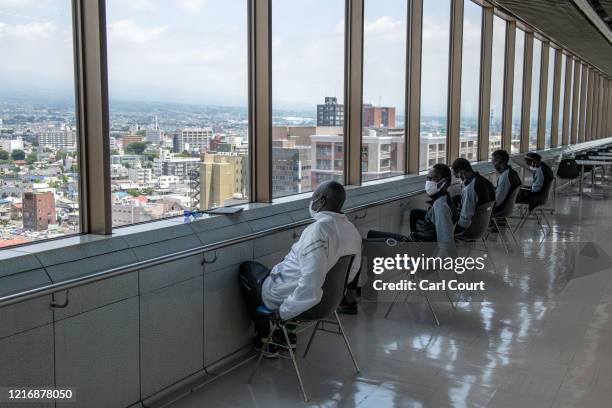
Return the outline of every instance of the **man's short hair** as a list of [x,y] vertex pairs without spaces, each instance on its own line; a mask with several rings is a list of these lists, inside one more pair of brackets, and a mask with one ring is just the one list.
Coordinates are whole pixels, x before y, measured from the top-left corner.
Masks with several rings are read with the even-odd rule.
[[473,171],[472,167],[470,163],[467,159],[463,158],[458,158],[453,162],[452,167],[453,172],[457,173],[461,170],[466,171]]
[[445,164],[439,163],[432,165],[432,169],[434,170],[440,174],[442,178],[447,180],[447,186],[451,184],[450,183],[452,178],[451,169]]
[[505,162],[509,162],[510,158],[510,157],[507,151],[503,150],[497,150],[492,153],[492,157],[496,158],[500,158],[501,160]]

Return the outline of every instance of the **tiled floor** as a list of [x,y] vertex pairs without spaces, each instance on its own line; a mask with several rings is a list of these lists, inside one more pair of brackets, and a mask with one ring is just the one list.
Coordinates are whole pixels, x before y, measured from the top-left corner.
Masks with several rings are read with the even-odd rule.
[[[554,231],[544,242],[536,223],[528,223],[519,236],[521,248],[506,256],[501,245],[492,243],[496,268],[479,276],[487,282],[487,292],[463,303],[454,311],[443,301],[434,303],[443,325],[436,327],[426,306],[418,296],[407,303],[397,305],[387,319],[383,317],[388,304],[374,301],[362,303],[359,316],[341,316],[361,367],[361,372],[356,374],[340,337],[323,333],[316,339],[307,359],[298,359],[311,401],[307,405],[302,402],[294,372],[288,360],[264,361],[252,385],[247,385],[247,378],[254,365],[252,361],[173,404],[171,408],[210,407],[291,407],[295,406],[358,407],[608,407],[612,405],[612,260],[607,254],[612,254],[612,206],[609,200],[559,197],[556,204],[557,212],[551,219]],[[299,351],[303,350],[305,336],[300,338]]]

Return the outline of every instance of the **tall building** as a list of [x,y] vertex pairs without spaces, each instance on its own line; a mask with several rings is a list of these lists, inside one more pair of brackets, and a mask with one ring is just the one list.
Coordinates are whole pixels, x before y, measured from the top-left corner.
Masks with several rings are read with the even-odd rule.
[[72,151],[76,150],[77,145],[76,138],[76,131],[68,127],[63,128],[51,128],[46,130],[38,135],[38,143],[40,147],[46,148],[50,148],[58,150]]
[[367,134],[363,136],[362,143],[362,176],[364,181],[382,178],[402,174],[403,172],[404,154],[404,129],[392,129],[380,128],[378,129],[370,129]]
[[396,124],[395,107],[379,107],[373,106],[369,104],[363,104],[363,127],[366,128],[374,127],[375,128],[395,128]]
[[310,191],[311,187],[311,165],[312,161],[311,152],[311,145],[305,146],[296,145],[294,141],[290,140],[277,140],[273,142],[272,180],[273,196],[276,197]]
[[343,126],[344,122],[344,105],[338,103],[336,97],[325,97],[325,104],[317,104],[317,126]]
[[209,146],[209,141],[213,135],[212,128],[186,128],[181,130],[178,136],[178,151],[181,152],[185,151],[204,152],[208,150]]
[[203,210],[224,205],[228,199],[245,200],[247,197],[249,182],[248,173],[248,157],[232,153],[217,153],[215,154],[204,154],[202,157],[202,162],[200,170],[200,208]]
[[27,192],[23,194],[23,228],[28,230],[43,231],[47,229],[49,224],[56,224],[57,220],[56,216],[55,199],[52,192]]
[[159,145],[161,142],[163,138],[163,131],[159,129],[147,129],[145,133],[144,141],[147,142],[151,143],[155,145]]

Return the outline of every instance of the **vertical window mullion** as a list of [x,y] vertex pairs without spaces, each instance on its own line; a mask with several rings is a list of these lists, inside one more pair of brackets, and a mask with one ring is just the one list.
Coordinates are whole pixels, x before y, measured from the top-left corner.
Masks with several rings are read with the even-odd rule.
[[521,133],[520,152],[526,152],[529,148],[529,141],[530,121],[532,84],[533,50],[534,36],[532,32],[525,32],[524,60],[523,71],[523,90],[522,103],[521,126]]
[[82,232],[93,234],[112,234],[110,164],[109,123],[106,32],[105,0],[79,0],[74,2],[75,29],[74,34],[76,62],[77,114],[77,127],[79,132],[81,205],[80,203]]
[[252,189],[251,200],[258,202],[271,202],[272,198],[272,137],[271,118],[272,114],[271,81],[271,0],[249,0],[249,7],[249,135],[249,140],[251,160],[251,183]]
[[406,143],[405,156],[406,173],[418,174],[419,170],[420,154],[420,121],[421,97],[422,42],[423,18],[423,0],[413,0],[409,2],[407,32],[407,50],[406,55],[407,59],[406,74],[405,128]]
[[453,0],[451,4],[450,46],[449,71],[449,89],[447,123],[447,163],[451,164],[455,159],[459,157],[460,120],[461,83],[463,36],[463,28],[464,4],[463,0]]
[[491,109],[491,89],[492,69],[493,35],[493,25],[494,9],[491,7],[483,7],[482,12],[481,45],[481,64],[480,77],[479,98],[478,121],[478,160],[483,161],[488,160],[489,156],[490,113]]
[[514,78],[515,53],[516,43],[516,21],[508,21],[506,25],[505,65],[504,70],[504,85],[503,102],[502,131],[502,137],[501,148],[511,153],[512,131],[512,123]]
[[345,129],[345,185],[361,185],[361,156],[362,122],[363,68],[364,9],[364,0],[347,0],[346,23],[345,34],[346,38],[345,47],[345,119],[344,123]]

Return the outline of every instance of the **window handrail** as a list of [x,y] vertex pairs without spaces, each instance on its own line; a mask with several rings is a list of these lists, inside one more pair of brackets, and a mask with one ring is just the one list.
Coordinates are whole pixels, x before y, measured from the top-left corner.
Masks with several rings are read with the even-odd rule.
[[[311,218],[293,222],[213,243],[207,244],[157,257],[97,272],[83,276],[22,291],[0,297],[0,308],[58,292],[72,289],[118,276],[196,255],[216,250],[273,234],[311,224],[315,220]],[[348,208],[344,213],[349,214],[365,210],[369,208],[409,198],[424,193],[423,188],[413,191],[393,196]]]

